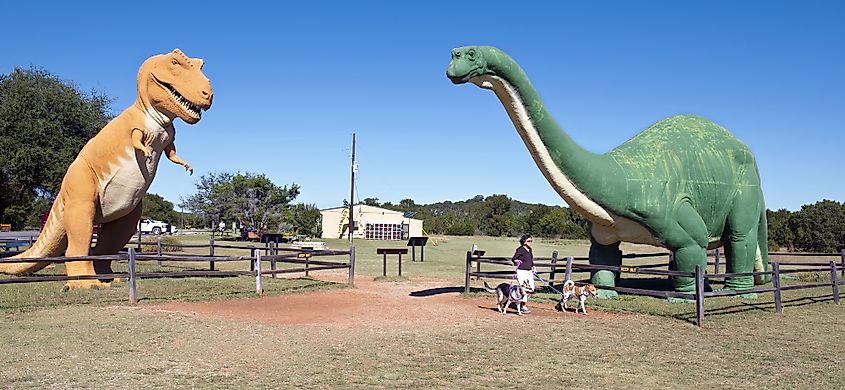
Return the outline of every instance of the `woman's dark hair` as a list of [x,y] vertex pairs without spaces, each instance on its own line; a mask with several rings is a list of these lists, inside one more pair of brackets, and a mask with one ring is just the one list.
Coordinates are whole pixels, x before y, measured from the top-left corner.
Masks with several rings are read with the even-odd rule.
[[520,243],[520,245],[524,245],[527,239],[531,238],[533,237],[529,234],[526,234],[522,235],[519,241]]

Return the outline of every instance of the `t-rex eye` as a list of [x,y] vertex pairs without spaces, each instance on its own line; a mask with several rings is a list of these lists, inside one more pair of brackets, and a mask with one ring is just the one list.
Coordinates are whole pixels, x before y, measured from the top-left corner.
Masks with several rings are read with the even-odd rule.
[[172,66],[173,65],[177,65],[179,64],[177,60],[173,59],[171,61]]

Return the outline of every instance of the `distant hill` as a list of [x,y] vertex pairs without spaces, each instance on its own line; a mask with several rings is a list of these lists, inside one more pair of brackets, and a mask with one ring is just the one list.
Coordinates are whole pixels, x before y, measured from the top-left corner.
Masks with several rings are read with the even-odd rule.
[[415,212],[414,218],[424,220],[424,228],[428,234],[516,236],[526,233],[541,237],[580,239],[587,238],[587,221],[566,207],[527,203],[512,199],[505,195],[494,194],[486,197],[481,195],[462,201],[446,201],[429,204],[417,204],[411,199],[404,199],[397,204],[389,202],[380,203],[374,198],[364,199],[363,204],[405,212]]

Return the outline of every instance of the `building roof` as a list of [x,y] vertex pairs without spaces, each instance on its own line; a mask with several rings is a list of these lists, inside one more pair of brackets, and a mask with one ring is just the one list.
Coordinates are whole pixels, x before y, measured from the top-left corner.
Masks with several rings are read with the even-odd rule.
[[[405,214],[403,212],[372,206],[361,204],[355,204],[354,208],[356,212],[366,214],[378,214],[387,215],[402,216]],[[341,211],[348,208],[344,206],[339,206],[320,210],[321,213],[326,212],[330,212]],[[415,218],[408,218],[411,219],[417,219]]]

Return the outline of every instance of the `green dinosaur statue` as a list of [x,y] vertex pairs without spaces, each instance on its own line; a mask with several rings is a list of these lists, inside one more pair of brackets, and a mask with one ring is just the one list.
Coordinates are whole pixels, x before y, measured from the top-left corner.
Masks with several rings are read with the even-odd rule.
[[[590,221],[591,246],[589,256],[591,264],[619,266],[621,261],[620,241],[661,246],[674,252],[676,271],[693,272],[696,265],[706,266],[706,250],[725,245],[727,273],[739,273],[768,270],[767,229],[765,207],[755,158],[747,146],[725,129],[707,119],[690,115],[673,116],[656,123],[608,153],[596,154],[581,148],[554,120],[520,66],[509,56],[497,48],[486,46],[470,46],[453,50],[447,76],[455,84],[470,82],[482,88],[493,90],[499,98],[537,165],[555,190],[571,207]],[[770,280],[764,277],[739,276],[726,280],[726,288],[741,290]],[[615,273],[602,270],[593,273],[592,282],[600,287],[615,287]],[[694,277],[674,277],[673,282],[677,292],[694,292]],[[601,297],[614,297],[616,292],[605,288],[600,291]]]

